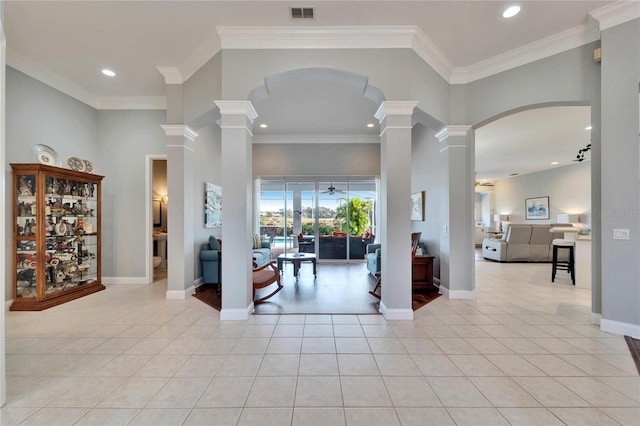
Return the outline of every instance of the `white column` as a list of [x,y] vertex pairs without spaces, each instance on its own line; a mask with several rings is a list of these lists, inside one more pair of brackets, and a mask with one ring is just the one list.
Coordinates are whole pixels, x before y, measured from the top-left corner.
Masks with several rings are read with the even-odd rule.
[[168,213],[167,241],[168,251],[167,255],[168,261],[168,285],[166,299],[184,299],[194,293],[194,219],[193,215],[194,199],[194,144],[198,134],[185,125],[172,125],[161,125],[167,137],[167,155]]
[[381,269],[382,280],[380,310],[386,319],[399,320],[413,320],[411,276],[411,209],[410,205],[411,189],[411,136],[413,111],[418,102],[412,101],[383,101],[375,115],[381,125],[381,174],[380,197],[380,222],[379,235],[382,246]]
[[[3,11],[4,6],[0,0],[0,188],[5,189],[5,180],[9,175],[6,170],[5,143],[5,85],[6,59],[5,55],[6,49],[6,40],[5,42]],[[0,407],[4,406],[6,402],[6,384],[5,339],[5,292],[6,286],[12,285],[10,281],[5,281],[6,276],[5,271],[5,256],[0,256],[0,282],[4,282],[4,285],[0,285],[0,394]],[[0,239],[6,248],[5,223],[5,197],[0,197],[0,225]]]
[[253,228],[252,211],[253,202],[252,165],[252,124],[257,115],[250,101],[214,101],[220,110],[221,117],[220,121],[222,145],[221,154],[222,163],[221,170],[223,194],[222,249],[222,309],[220,315],[221,320],[243,320],[248,318],[253,311],[252,272],[252,232]]
[[452,125],[444,128],[435,135],[440,142],[441,181],[444,185],[441,203],[441,216],[442,224],[440,240],[440,292],[450,299],[475,299],[474,229],[473,225],[474,193],[474,167],[475,163],[473,141],[473,134],[469,125]]

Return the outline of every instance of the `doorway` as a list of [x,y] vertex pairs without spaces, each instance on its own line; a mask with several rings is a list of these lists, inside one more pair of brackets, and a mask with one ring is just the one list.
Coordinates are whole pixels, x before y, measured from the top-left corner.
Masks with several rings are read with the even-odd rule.
[[168,262],[167,253],[168,235],[167,231],[168,225],[168,206],[167,159],[166,155],[146,155],[147,194],[147,238],[146,251],[147,255],[146,282],[150,284],[167,278]]

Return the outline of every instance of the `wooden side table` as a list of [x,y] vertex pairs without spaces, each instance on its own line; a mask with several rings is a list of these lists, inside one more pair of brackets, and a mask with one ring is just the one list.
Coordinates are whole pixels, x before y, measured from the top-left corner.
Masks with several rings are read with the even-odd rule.
[[412,287],[413,291],[418,290],[427,290],[431,291],[436,289],[433,285],[433,264],[434,256],[428,255],[416,255],[413,260],[412,269]]

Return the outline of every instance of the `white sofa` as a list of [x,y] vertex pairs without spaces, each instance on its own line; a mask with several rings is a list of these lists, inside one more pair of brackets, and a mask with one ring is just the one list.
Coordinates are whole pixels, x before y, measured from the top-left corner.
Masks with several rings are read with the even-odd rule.
[[555,233],[550,232],[551,227],[571,227],[571,224],[504,224],[507,228],[504,233],[502,239],[484,238],[482,245],[482,254],[485,259],[489,259],[501,262],[552,262],[552,241],[555,239],[561,239],[565,236],[563,232]]

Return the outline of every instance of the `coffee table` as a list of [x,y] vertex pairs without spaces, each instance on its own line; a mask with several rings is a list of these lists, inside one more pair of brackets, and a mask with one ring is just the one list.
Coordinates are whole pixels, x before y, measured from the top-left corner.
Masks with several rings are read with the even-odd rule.
[[316,277],[316,258],[315,254],[305,253],[288,253],[286,254],[282,253],[277,258],[277,265],[279,270],[282,271],[283,263],[286,262],[291,262],[294,268],[293,273],[297,280],[298,274],[300,267],[301,262],[311,262],[313,265],[313,273]]

